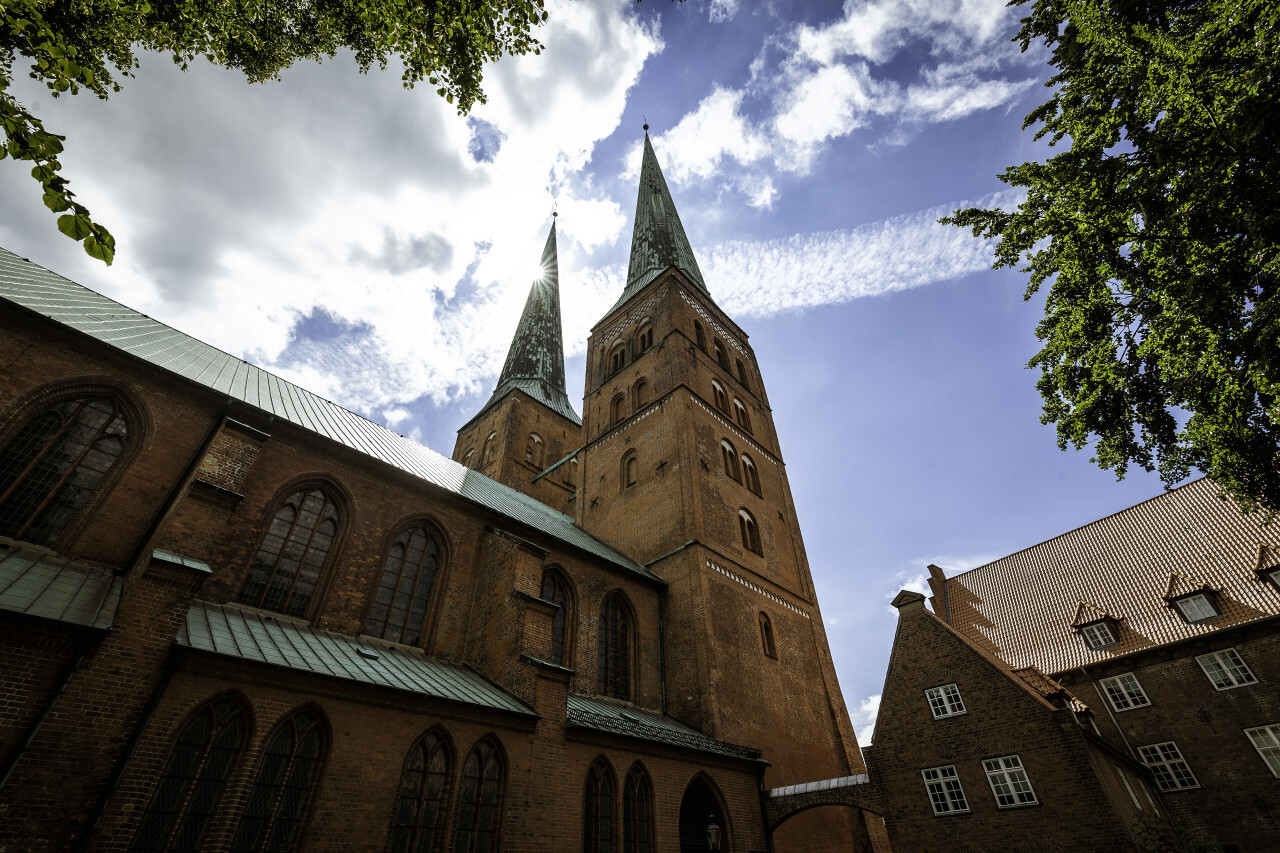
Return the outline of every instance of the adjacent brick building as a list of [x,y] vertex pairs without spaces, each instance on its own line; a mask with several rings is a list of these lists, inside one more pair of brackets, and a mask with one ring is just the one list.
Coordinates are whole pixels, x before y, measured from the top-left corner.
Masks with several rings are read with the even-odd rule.
[[924,608],[924,597],[904,590],[894,602],[901,614],[868,764],[883,791],[884,815],[895,850],[1150,850],[1157,835],[1255,853],[1278,849],[1280,828],[1280,563],[1275,530],[1218,497],[1212,483],[1203,479],[951,579],[931,565],[932,614]]
[[857,809],[830,805],[766,824],[766,789],[865,772],[832,665],[760,369],[746,335],[710,297],[646,137],[629,277],[618,303],[591,332],[582,418],[565,397],[554,226],[495,395],[460,432],[452,461],[293,385],[0,249],[0,643],[5,677],[0,716],[0,849],[191,850],[705,851],[711,838],[733,851],[884,849],[882,821]]

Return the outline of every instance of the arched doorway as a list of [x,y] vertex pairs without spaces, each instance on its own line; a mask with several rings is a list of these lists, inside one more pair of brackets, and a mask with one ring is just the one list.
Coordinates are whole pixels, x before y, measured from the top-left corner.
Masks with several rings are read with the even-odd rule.
[[[710,780],[700,775],[689,784],[682,799],[679,822],[680,853],[707,853],[714,848],[726,852],[731,849],[728,823],[722,801]],[[718,844],[712,848],[711,835],[717,834],[718,829]]]

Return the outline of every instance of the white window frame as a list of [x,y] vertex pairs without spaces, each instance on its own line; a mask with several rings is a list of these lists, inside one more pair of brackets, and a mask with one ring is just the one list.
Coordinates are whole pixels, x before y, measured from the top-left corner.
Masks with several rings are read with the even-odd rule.
[[926,689],[925,693],[929,707],[934,719],[942,719],[967,714],[967,709],[962,699],[956,682]]
[[1137,747],[1142,760],[1152,771],[1161,790],[1172,791],[1200,788],[1199,784],[1179,750],[1174,741]]
[[1174,603],[1187,624],[1198,624],[1214,620],[1221,615],[1217,609],[1205,594],[1200,593],[1190,595],[1175,599]]
[[1257,683],[1258,679],[1244,662],[1234,647],[1219,651],[1197,656],[1196,661],[1217,691],[1223,691],[1246,685]]
[[1038,805],[1038,800],[1019,757],[1017,754],[983,760],[983,768],[999,809],[1006,809]]
[[922,770],[922,775],[933,811],[935,816],[944,816],[953,814],[968,813],[970,809],[954,765],[947,765]]
[[1082,626],[1080,630],[1088,647],[1095,650],[1107,648],[1118,644],[1118,639],[1115,632],[1107,622],[1101,621]]
[[1243,730],[1274,777],[1280,778],[1280,724],[1272,724]]
[[1136,708],[1149,706],[1151,703],[1133,672],[1130,672],[1108,678],[1102,679],[1100,683],[1109,702],[1114,710],[1119,711],[1131,710]]
[[1265,576],[1278,592],[1280,590],[1280,568],[1274,568],[1265,572]]

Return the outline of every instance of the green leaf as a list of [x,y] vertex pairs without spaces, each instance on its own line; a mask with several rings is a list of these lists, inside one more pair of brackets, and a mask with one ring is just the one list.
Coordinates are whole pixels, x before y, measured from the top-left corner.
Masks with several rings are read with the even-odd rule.
[[57,218],[57,226],[61,232],[75,240],[79,241],[84,239],[92,233],[92,224],[87,216],[80,214],[65,214]]

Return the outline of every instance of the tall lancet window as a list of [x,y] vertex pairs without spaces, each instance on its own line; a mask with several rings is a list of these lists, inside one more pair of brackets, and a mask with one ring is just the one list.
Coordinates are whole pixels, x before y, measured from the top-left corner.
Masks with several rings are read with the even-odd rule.
[[631,656],[634,643],[632,621],[629,608],[620,594],[615,594],[608,597],[602,605],[599,620],[598,655],[598,689],[602,694],[618,699],[631,700]]
[[128,440],[128,427],[118,403],[107,397],[85,397],[58,402],[35,414],[6,446],[0,449],[0,534],[48,547],[54,545],[122,455]]
[[395,540],[389,551],[366,629],[368,635],[414,646],[420,642],[432,588],[442,557],[439,539],[425,526],[417,526],[401,533]]

